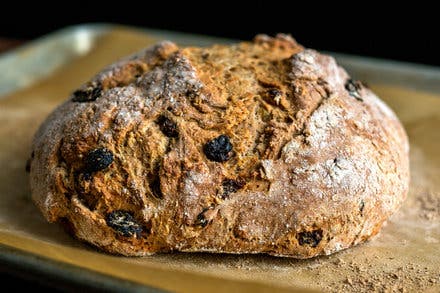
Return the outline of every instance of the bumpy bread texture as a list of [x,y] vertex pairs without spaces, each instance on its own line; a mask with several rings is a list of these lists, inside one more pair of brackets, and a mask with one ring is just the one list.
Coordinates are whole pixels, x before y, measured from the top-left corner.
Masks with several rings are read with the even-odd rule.
[[[171,42],[163,42],[115,64],[100,73],[53,112],[35,136],[30,174],[33,199],[49,222],[63,222],[75,236],[111,253],[136,256],[169,251],[195,251],[237,253],[263,253],[300,258],[332,253],[365,241],[377,233],[390,215],[397,210],[406,196],[409,181],[408,140],[403,128],[392,111],[366,87],[350,78],[333,58],[300,46],[289,36],[279,35],[274,38],[262,35],[251,42],[228,46],[217,45],[207,48],[179,48]],[[223,134],[223,143],[220,148],[230,144],[232,151],[224,151],[222,159],[212,160],[207,144]],[[102,149],[109,154],[97,168],[88,166],[101,160],[91,155]],[[111,222],[117,215],[122,216],[120,227]]]

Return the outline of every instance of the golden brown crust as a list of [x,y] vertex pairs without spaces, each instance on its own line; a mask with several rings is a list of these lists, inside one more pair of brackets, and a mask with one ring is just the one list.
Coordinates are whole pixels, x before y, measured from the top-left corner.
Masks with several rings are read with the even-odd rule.
[[164,42],[109,67],[73,95],[50,116],[36,135],[33,146],[34,156],[31,168],[31,185],[34,200],[49,221],[68,223],[77,237],[109,252],[127,255],[144,255],[162,251],[205,251],[235,253],[263,253],[300,258],[332,253],[364,241],[376,234],[384,222],[401,204],[407,193],[409,176],[407,137],[401,125],[391,110],[368,89],[350,79],[331,57],[301,47],[290,36],[278,35],[275,39],[260,34],[252,43],[204,48],[180,48],[169,42]]

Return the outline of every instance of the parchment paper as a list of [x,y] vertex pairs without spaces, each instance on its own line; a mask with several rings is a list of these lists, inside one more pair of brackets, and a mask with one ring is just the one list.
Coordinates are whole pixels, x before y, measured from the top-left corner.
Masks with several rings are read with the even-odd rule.
[[102,253],[69,237],[58,225],[47,223],[31,201],[25,163],[30,151],[30,142],[34,133],[47,114],[73,90],[105,65],[124,55],[151,44],[153,40],[140,33],[124,31],[115,31],[97,42],[89,54],[64,67],[48,78],[31,87],[9,95],[0,100],[0,243],[58,261],[164,289],[181,292],[218,292],[223,291],[260,292],[273,290],[284,291],[306,288],[328,291],[415,291],[440,292],[440,286],[440,131],[440,93],[428,93],[385,84],[374,84],[370,85],[398,114],[408,133],[411,145],[411,183],[410,194],[403,207],[389,222],[379,235],[369,242],[331,256],[305,260],[298,260],[260,255],[188,254],[182,253],[162,254],[141,258],[130,258],[113,256]]

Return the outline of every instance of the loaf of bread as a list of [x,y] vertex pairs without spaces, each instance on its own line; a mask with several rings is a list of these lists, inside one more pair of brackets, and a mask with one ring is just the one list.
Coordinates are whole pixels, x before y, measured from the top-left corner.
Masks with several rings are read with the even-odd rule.
[[331,57],[300,46],[289,36],[280,34],[273,38],[261,34],[252,41],[229,46],[195,47],[181,48],[170,42],[163,42],[109,66],[75,92],[47,118],[37,133],[33,142],[30,178],[33,199],[48,221],[61,223],[76,237],[110,253],[134,256],[171,251],[237,253],[265,253],[271,255],[304,258],[333,253],[365,241],[377,234],[383,224],[399,207],[407,194],[409,181],[408,142],[404,129],[392,111],[369,89],[360,82],[352,79]]

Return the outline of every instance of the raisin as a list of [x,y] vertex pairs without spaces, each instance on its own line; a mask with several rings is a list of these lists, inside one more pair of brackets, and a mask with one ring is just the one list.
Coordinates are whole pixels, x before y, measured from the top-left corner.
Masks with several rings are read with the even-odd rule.
[[86,171],[82,173],[82,179],[86,181],[88,181],[92,179],[92,174]]
[[161,199],[163,198],[163,194],[161,190],[160,183],[160,179],[157,175],[150,183],[149,186],[152,193],[154,197],[159,198],[157,199]]
[[361,214],[362,215],[363,215],[363,211],[365,207],[365,203],[362,199],[359,205],[359,210]]
[[322,239],[322,233],[323,233],[321,229],[320,229],[309,232],[309,231],[304,232],[300,232],[297,236],[298,241],[301,246],[306,245],[313,247],[315,247],[319,244]]
[[209,221],[205,218],[203,213],[201,213],[197,216],[195,224],[198,226],[205,227],[208,225]]
[[231,156],[231,152],[233,148],[233,147],[228,136],[224,135],[221,135],[216,138],[206,143],[204,147],[204,152],[207,158],[212,161],[221,162],[228,161]]
[[283,95],[283,92],[280,90],[276,88],[272,88],[268,90],[267,93],[269,97],[269,101],[273,104],[279,105],[280,102]]
[[225,179],[222,183],[222,191],[221,198],[224,199],[229,198],[229,194],[234,193],[238,190],[242,188],[244,185],[244,184],[243,180],[239,179],[237,180],[229,179]]
[[76,90],[73,94],[73,96],[72,101],[81,103],[94,101],[101,96],[102,88],[100,85],[95,87],[90,86],[85,89]]
[[345,89],[349,92],[350,95],[360,101],[364,101],[363,100],[361,97],[360,91],[362,88],[362,84],[360,81],[356,81],[352,79],[348,79],[345,85]]
[[92,150],[88,153],[85,159],[85,173],[90,173],[102,170],[107,168],[113,161],[114,160],[113,155],[111,151],[105,148],[100,148]]
[[203,52],[201,56],[203,60],[207,60],[210,56],[211,55],[207,52]]
[[178,135],[177,124],[167,117],[163,115],[161,115],[156,121],[156,122],[159,126],[159,127],[163,134],[167,136],[168,137],[174,137],[172,138],[178,137]]
[[142,231],[142,227],[136,221],[131,213],[126,211],[121,210],[117,210],[107,214],[106,219],[105,219],[108,226],[109,226],[122,235],[126,237],[130,237],[135,235],[139,237]]
[[202,212],[201,213],[197,215],[195,222],[196,227],[197,226],[201,226],[203,228],[207,226],[210,222],[205,216],[205,212],[212,208],[213,207],[207,207],[209,208],[204,208]]

